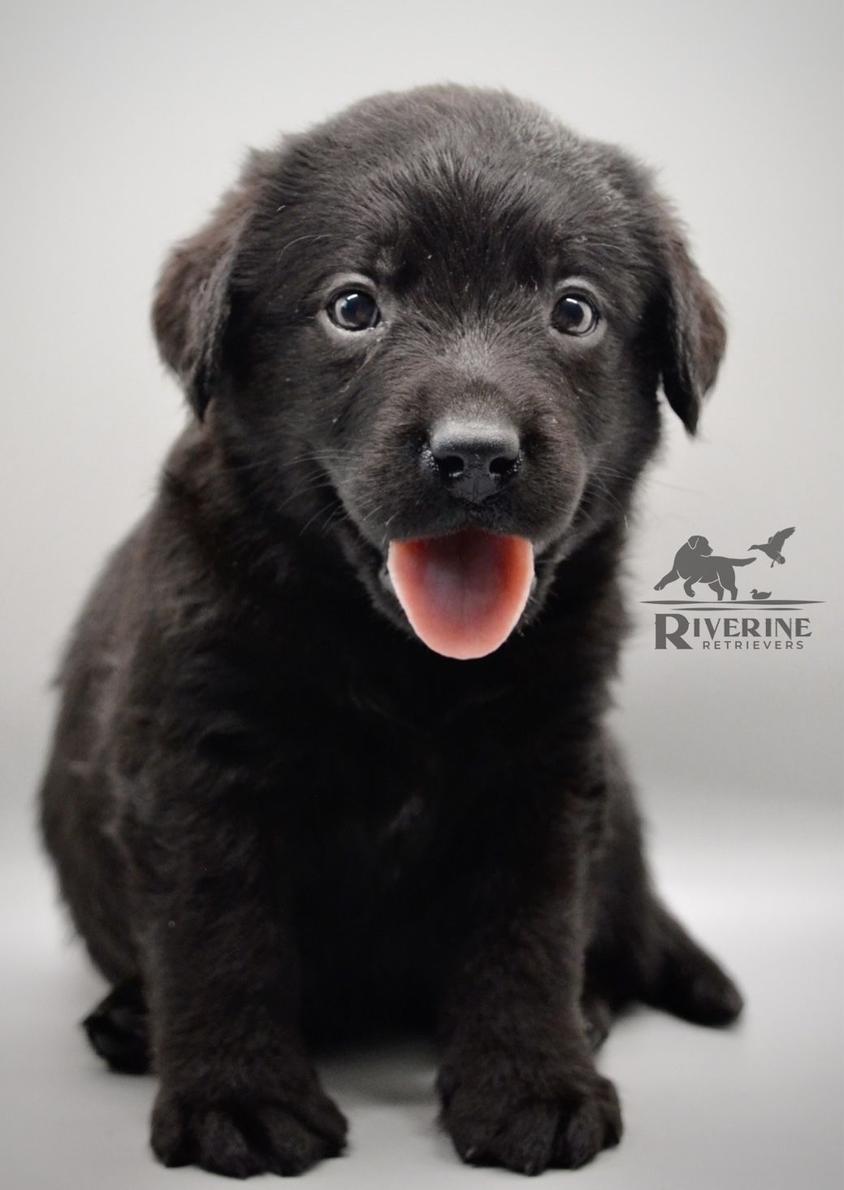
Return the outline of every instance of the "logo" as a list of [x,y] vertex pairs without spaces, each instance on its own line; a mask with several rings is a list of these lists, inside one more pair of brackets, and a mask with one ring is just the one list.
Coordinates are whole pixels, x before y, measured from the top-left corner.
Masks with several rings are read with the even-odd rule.
[[[706,650],[762,651],[803,649],[812,636],[811,618],[804,611],[805,607],[822,601],[779,597],[774,589],[782,586],[780,569],[788,560],[783,552],[796,530],[794,525],[771,534],[765,542],[748,546],[748,552],[757,551],[753,556],[735,557],[716,554],[706,537],[695,533],[675,553],[672,568],[654,585],[657,592],[679,582],[687,598],[645,600],[643,604],[672,609],[655,612],[655,648],[659,650],[700,648]],[[764,583],[758,575],[753,576],[760,586],[749,586],[749,598],[739,598],[739,582],[747,583],[745,568],[763,559],[770,561],[768,569],[776,572]]]

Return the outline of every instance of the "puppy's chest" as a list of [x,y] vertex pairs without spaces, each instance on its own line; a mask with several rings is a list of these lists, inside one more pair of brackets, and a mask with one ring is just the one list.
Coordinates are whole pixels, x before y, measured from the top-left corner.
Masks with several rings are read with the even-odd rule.
[[360,707],[311,721],[309,734],[299,733],[285,784],[291,795],[282,794],[279,822],[299,891],[311,904],[354,905],[359,912],[363,901],[431,897],[452,871],[465,865],[467,852],[474,849],[474,836],[484,829],[484,815],[474,812],[485,803],[501,773],[498,736],[486,724],[462,717],[454,722],[422,723],[381,715]]
[[366,900],[380,901],[400,891],[403,897],[428,885],[455,844],[458,826],[453,799],[449,800],[448,767],[439,753],[406,745],[399,750],[386,744],[379,748],[372,742],[368,755],[346,756],[328,781],[326,772],[312,772],[312,782],[289,817],[279,824],[289,846],[300,893],[314,901],[359,907]]
[[435,815],[432,802],[420,790],[409,794],[387,818],[376,831],[375,845],[386,852],[408,850],[412,850],[421,843],[431,829]]
[[357,799],[352,791],[343,809],[326,817],[317,836],[322,869],[337,883],[347,884],[350,894],[370,890],[374,893],[429,876],[440,852],[448,847],[454,829],[449,815],[444,812],[439,786],[429,765],[424,770],[413,775],[406,774],[392,790],[380,790],[380,798],[372,799],[373,790],[363,791],[364,796]]

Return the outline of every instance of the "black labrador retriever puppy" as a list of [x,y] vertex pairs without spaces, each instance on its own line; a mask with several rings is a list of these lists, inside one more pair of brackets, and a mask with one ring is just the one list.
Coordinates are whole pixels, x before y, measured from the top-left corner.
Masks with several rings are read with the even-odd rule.
[[63,702],[42,796],[43,831],[76,925],[113,991],[85,1023],[94,1046],[116,1070],[154,1068],[159,1080],[151,1146],[165,1165],[195,1164],[226,1175],[295,1174],[344,1148],[346,1121],[322,1089],[311,1059],[314,1044],[371,1028],[425,1025],[439,1038],[442,1121],[462,1159],[527,1173],[585,1164],[622,1133],[616,1090],[595,1068],[593,1053],[617,1008],[636,999],[707,1025],[730,1023],[742,1008],[738,990],[663,906],[649,883],[632,792],[603,722],[625,622],[618,582],[631,494],[659,439],[659,389],[691,433],[726,339],[716,300],[689,255],[681,229],[644,168],[614,147],[579,138],[535,107],[500,92],[436,87],[370,99],[270,152],[255,153],[205,228],[175,249],[162,275],[153,318],[161,354],[183,384],[193,415],[166,462],[154,505],[112,557],[78,624],[62,670]]

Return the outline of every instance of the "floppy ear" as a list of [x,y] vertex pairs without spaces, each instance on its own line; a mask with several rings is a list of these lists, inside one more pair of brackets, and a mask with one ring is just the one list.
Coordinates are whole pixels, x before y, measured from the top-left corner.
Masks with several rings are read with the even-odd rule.
[[189,403],[201,420],[221,375],[223,337],[230,309],[230,280],[243,230],[254,206],[258,177],[258,153],[249,160],[237,185],[226,194],[204,228],[174,248],[163,268],[153,304],[152,321],[161,357],[179,378]]
[[699,545],[701,540],[700,536],[694,535],[688,539],[687,544],[690,549],[694,552],[697,551]]
[[690,434],[695,433],[704,397],[714,383],[726,344],[726,330],[719,301],[714,291],[702,275],[690,255],[685,237],[679,224],[670,213],[665,212],[663,223],[664,292],[661,305],[659,359],[663,390],[670,405],[681,419]]

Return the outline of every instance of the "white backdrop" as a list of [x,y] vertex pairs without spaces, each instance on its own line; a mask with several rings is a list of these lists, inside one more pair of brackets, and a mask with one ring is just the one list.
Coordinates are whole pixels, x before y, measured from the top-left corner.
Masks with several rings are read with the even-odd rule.
[[[46,686],[63,636],[101,558],[147,504],[163,452],[184,418],[178,393],[157,362],[148,327],[149,294],[167,245],[196,226],[232,178],[247,145],[265,145],[371,92],[438,80],[499,85],[539,101],[582,132],[621,143],[654,165],[689,225],[699,262],[723,297],[732,331],[727,362],[694,444],[673,423],[644,491],[630,556],[631,634],[615,716],[642,788],[659,875],[677,907],[735,970],[751,998],[747,1021],[733,1036],[717,1036],[644,1014],[621,1025],[605,1053],[604,1068],[621,1082],[629,1133],[621,1149],[575,1177],[584,1186],[827,1190],[844,1171],[837,1130],[841,1091],[840,935],[841,743],[841,453],[844,161],[842,157],[842,11],[839,3],[524,0],[288,4],[277,0],[146,0],[141,6],[37,1],[0,6],[3,145],[0,400],[3,585],[0,810],[5,978],[3,985],[0,1141],[15,1187],[176,1184],[148,1160],[144,1146],[150,1080],[133,1083],[101,1074],[71,1027],[100,992],[53,906],[50,878],[32,840],[32,799],[53,705]],[[752,579],[782,595],[826,601],[812,610],[814,635],[801,653],[655,652],[649,597],[683,539],[703,532],[720,552],[736,556],[785,525],[797,525],[782,572],[757,562]],[[356,1152],[308,1176],[345,1185],[466,1185],[504,1176],[458,1169],[433,1129],[427,1058],[378,1055],[332,1066],[329,1080],[351,1111]],[[211,1184],[196,1171],[179,1184]]]

